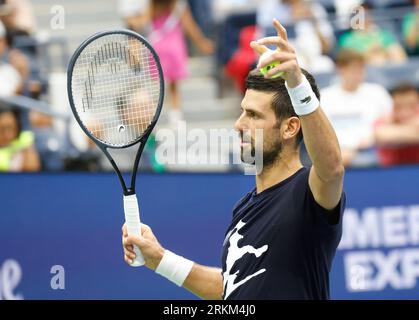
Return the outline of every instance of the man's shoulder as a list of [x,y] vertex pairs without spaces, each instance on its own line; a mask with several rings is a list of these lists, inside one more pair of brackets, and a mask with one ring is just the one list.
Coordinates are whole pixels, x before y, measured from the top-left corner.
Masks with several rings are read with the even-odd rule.
[[[262,196],[265,200],[266,196],[270,196],[273,195],[277,194],[282,194],[283,187],[291,187],[295,185],[300,186],[304,185],[308,185],[308,179],[310,172],[311,167],[302,167],[294,173],[286,179],[278,184],[273,186],[267,190],[264,191],[262,195],[257,195],[256,197]],[[256,188],[253,188],[240,199],[234,206],[233,211],[242,207],[251,200],[252,196],[256,194]]]
[[[287,189],[286,191],[292,196],[296,194],[301,192],[302,190],[308,186],[308,183],[310,172],[311,167],[305,167],[305,166],[301,168],[288,178],[282,186]],[[283,195],[282,190],[282,188],[277,188],[278,194]]]
[[247,202],[248,202],[251,197],[251,195],[255,192],[255,188],[254,188],[248,192],[241,197],[235,204],[233,207],[233,215],[235,211],[241,207]]

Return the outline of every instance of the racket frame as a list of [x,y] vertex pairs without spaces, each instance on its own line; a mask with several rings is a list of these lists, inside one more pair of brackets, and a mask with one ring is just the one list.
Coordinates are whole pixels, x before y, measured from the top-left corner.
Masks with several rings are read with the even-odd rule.
[[[102,151],[110,162],[113,168],[117,174],[125,196],[130,196],[135,195],[136,181],[136,174],[137,176],[139,162],[146,143],[151,133],[156,125],[161,113],[163,106],[165,88],[163,72],[159,58],[155,50],[144,37],[132,31],[124,29],[118,29],[98,32],[84,41],[74,53],[68,65],[67,80],[67,91],[71,108],[76,120],[84,132]],[[85,126],[80,118],[73,99],[72,87],[73,71],[80,55],[87,46],[94,41],[102,37],[113,34],[124,35],[134,37],[147,47],[153,56],[159,73],[160,87],[159,102],[153,119],[148,127],[143,134],[130,144],[122,147],[108,145],[96,138]],[[133,146],[140,143],[135,159],[131,177],[130,185],[128,188],[119,169],[114,160],[108,151],[108,149],[125,149]]]

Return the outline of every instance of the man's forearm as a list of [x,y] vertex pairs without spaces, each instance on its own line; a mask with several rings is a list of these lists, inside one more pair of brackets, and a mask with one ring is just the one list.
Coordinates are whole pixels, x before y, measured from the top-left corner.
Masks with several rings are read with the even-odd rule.
[[321,108],[318,108],[316,111],[308,115],[300,117],[306,148],[318,176],[324,181],[331,181],[342,175],[343,165],[339,143],[334,130],[330,122]]
[[190,291],[201,298],[211,300],[222,299],[223,289],[223,281],[221,269],[199,265],[162,247],[153,233],[150,227],[143,224],[141,229],[142,237],[128,236],[126,224],[125,223],[122,230],[123,234],[122,238],[124,249],[124,259],[130,266],[135,258],[134,245],[140,249],[145,261],[145,264],[148,268],[177,285],[182,287]]
[[398,145],[419,144],[419,126],[405,125],[389,124],[385,124],[378,127],[375,133],[378,146],[379,145]]
[[221,300],[223,292],[223,284],[222,273],[221,269],[210,267],[200,265],[195,263],[191,271],[185,281],[183,287],[199,297],[206,300]]

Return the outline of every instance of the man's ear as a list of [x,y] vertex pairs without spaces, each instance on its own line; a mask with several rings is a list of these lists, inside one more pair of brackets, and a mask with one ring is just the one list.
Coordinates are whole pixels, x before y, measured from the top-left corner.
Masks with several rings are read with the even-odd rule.
[[298,134],[301,128],[301,122],[299,118],[297,117],[291,117],[286,120],[283,121],[282,126],[282,137],[284,141],[290,140],[295,138]]

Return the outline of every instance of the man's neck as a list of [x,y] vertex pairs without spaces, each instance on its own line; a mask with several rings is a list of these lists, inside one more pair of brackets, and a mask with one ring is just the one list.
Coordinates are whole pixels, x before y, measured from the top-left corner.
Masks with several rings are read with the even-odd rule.
[[294,174],[303,167],[299,158],[298,152],[296,152],[291,155],[284,156],[269,167],[265,167],[261,173],[256,176],[256,190],[258,194],[283,181],[288,178]]
[[359,89],[360,85],[351,85],[347,83],[343,82],[341,83],[341,87],[344,91],[352,93],[357,91]]

